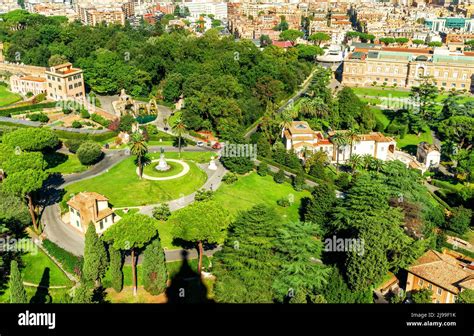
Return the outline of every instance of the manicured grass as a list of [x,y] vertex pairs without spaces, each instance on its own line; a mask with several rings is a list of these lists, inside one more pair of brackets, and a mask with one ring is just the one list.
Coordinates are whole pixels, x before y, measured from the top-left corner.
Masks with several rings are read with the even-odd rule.
[[[154,181],[143,179],[141,181],[136,173],[136,168],[133,157],[128,158],[112,168],[107,172],[94,178],[78,182],[66,187],[65,199],[69,199],[69,195],[84,191],[94,191],[102,194],[108,197],[111,204],[115,207],[126,207],[137,206],[156,203],[172,200],[190,194],[198,189],[203,185],[207,178],[206,173],[200,169],[191,161],[204,162],[209,162],[211,154],[211,152],[191,152],[187,153],[183,152],[181,156],[190,166],[190,170],[185,176],[175,179],[164,181]],[[166,154],[166,158],[178,158],[178,153],[171,152]],[[158,158],[161,153],[156,153],[149,155],[153,159]]]
[[144,168],[144,174],[155,177],[166,177],[176,175],[183,171],[184,170],[184,166],[176,162],[174,162],[168,161],[167,163],[170,167],[168,170],[164,171],[160,171],[155,168],[159,165],[159,162],[155,162],[151,163]]
[[409,91],[403,91],[388,87],[384,89],[380,88],[367,88],[353,87],[352,90],[353,90],[355,94],[362,96],[381,97],[389,97],[389,96],[398,98],[409,97],[410,93]]
[[10,92],[7,87],[0,85],[0,107],[9,105],[21,100],[22,100],[21,96],[15,93]]
[[181,116],[181,112],[179,111],[175,112],[174,113],[174,114],[170,116],[168,120],[168,124],[172,127],[174,126]]
[[[67,295],[70,288],[55,288],[53,289],[49,288],[48,291],[49,295],[51,295],[52,299],[52,303],[64,303],[63,298]],[[37,289],[38,288],[25,286],[25,290],[29,301],[31,300],[37,291]],[[4,293],[0,295],[0,303],[9,303],[10,301],[10,297],[9,290],[7,287]]]
[[403,139],[399,139],[399,138],[396,139],[397,143],[397,147],[398,147],[407,151],[413,154],[416,154],[416,146],[421,142],[426,142],[430,144],[434,143],[433,142],[433,138],[429,128],[427,126],[419,136],[415,134],[406,134]]
[[42,280],[44,281],[48,281],[49,286],[71,286],[71,281],[67,277],[45,253],[38,249],[37,253],[30,252],[21,257],[25,266],[22,270],[23,280],[34,284],[40,284]]
[[[308,191],[296,192],[289,183],[277,184],[271,176],[262,177],[255,173],[250,173],[249,175],[240,177],[238,181],[231,185],[222,184],[215,193],[215,197],[216,202],[226,208],[235,216],[240,211],[249,209],[256,204],[263,203],[276,209],[281,216],[290,220],[299,220],[298,210],[301,198],[311,195]],[[294,201],[290,207],[284,208],[276,204],[277,200],[283,198],[293,198]]]
[[376,119],[383,124],[384,128],[384,129],[390,124],[390,120],[384,113],[381,109],[377,108],[372,108],[371,110],[374,114]]
[[87,166],[82,165],[75,154],[68,154],[68,155],[60,153],[52,153],[54,154],[49,154],[44,158],[47,162],[47,166],[46,170],[50,173],[56,173],[69,174],[81,172],[87,170]]

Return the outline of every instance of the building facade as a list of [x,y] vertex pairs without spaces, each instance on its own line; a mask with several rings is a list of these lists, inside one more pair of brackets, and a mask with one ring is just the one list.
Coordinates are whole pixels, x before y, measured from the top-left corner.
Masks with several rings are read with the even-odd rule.
[[347,131],[339,131],[329,132],[326,138],[322,132],[312,130],[306,121],[293,121],[290,127],[283,129],[282,136],[286,150],[294,150],[298,157],[304,159],[305,152],[312,152],[323,151],[327,155],[330,162],[334,163],[336,162],[343,163],[348,161],[352,155],[369,155],[380,160],[385,161],[392,159],[392,155],[395,153],[396,143],[393,138],[384,136],[381,132],[373,132],[366,134],[361,134],[354,137],[352,143],[345,146],[337,146],[333,144],[332,137],[337,133],[343,133]]
[[450,255],[432,250],[430,250],[417,260],[413,266],[409,267],[407,271],[406,292],[410,294],[415,291],[427,288],[433,292],[432,299],[432,303],[455,303],[460,292],[466,289],[474,289],[474,276],[473,265],[457,259]]
[[67,203],[69,207],[69,221],[72,226],[78,230],[84,233],[86,232],[89,225],[95,225],[96,229],[96,232],[101,233],[103,232],[114,223],[114,214],[112,210],[109,206],[108,199],[103,195],[93,192],[81,192],[70,199]]
[[46,93],[47,87],[46,79],[41,77],[29,76],[18,76],[14,75],[10,77],[10,91],[21,94],[26,95],[30,93],[36,96],[39,94]]
[[51,67],[45,73],[48,85],[47,92],[48,90],[48,98],[54,100],[65,100],[68,98],[85,98],[85,90],[82,69],[74,68],[71,63],[68,63],[60,65]]
[[452,53],[447,50],[433,51],[429,49],[387,48],[382,47],[377,49],[356,49],[345,57],[343,65],[343,84],[350,86],[369,86],[373,84],[407,88],[418,85],[424,77],[432,77],[435,85],[440,89],[451,90],[464,90],[474,92],[474,57],[466,53]]

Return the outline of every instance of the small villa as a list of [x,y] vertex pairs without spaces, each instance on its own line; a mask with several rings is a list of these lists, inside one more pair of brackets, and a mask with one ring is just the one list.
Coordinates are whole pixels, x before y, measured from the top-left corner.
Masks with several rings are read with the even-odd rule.
[[326,139],[322,132],[312,130],[307,122],[303,121],[293,121],[290,127],[283,130],[283,141],[287,150],[293,149],[301,159],[303,158],[304,152],[309,151],[314,152],[319,151],[323,151],[327,154],[329,159],[333,163],[337,161],[337,150],[339,150],[339,162],[343,163],[349,160],[351,155],[370,155],[383,161],[389,160],[391,154],[395,153],[396,143],[393,138],[385,136],[379,132],[371,132],[367,134],[360,134],[352,141],[352,150],[349,144],[338,149],[331,141],[331,137],[338,132],[348,132],[346,131],[333,131],[328,133],[328,137]]
[[91,223],[94,224],[98,233],[102,233],[114,223],[114,214],[111,208],[109,207],[108,198],[96,192],[81,192],[72,197],[67,203],[69,207],[69,223],[78,230],[84,233],[86,232],[88,227]]
[[438,147],[435,145],[429,144],[425,142],[421,142],[417,147],[417,153],[416,158],[424,167],[426,169],[439,166],[441,158],[441,154]]
[[431,249],[418,259],[412,266],[407,269],[408,275],[407,274],[406,289],[407,293],[426,288],[430,289],[433,293],[432,299],[434,303],[455,303],[459,293],[466,289],[474,289],[474,265],[472,262],[458,259],[447,253],[440,253]]

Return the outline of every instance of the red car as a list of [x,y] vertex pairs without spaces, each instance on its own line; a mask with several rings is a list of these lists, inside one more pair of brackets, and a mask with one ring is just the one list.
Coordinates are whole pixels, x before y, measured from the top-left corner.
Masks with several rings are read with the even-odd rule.
[[218,142],[217,142],[211,147],[214,149],[221,149],[222,147],[222,145]]

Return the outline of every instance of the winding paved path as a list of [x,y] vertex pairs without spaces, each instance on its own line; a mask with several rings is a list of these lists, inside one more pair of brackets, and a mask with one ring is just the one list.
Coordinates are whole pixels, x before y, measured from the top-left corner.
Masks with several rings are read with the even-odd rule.
[[[95,177],[104,173],[127,157],[124,150],[108,150],[103,160],[85,172],[57,177],[52,179],[46,187],[45,193],[47,197],[46,203],[41,216],[41,220],[44,226],[44,233],[47,238],[66,250],[78,256],[83,255],[84,245],[84,235],[71,226],[66,224],[61,220],[60,209],[58,203],[61,199],[59,190],[73,183]],[[208,189],[212,188],[215,189],[220,185],[222,177],[226,170],[219,163],[217,171],[210,171],[205,167],[208,165],[201,165],[208,175],[208,179],[202,188]],[[181,199],[175,200],[169,202],[171,211],[182,208],[194,202],[195,193],[185,196]],[[181,260],[181,250],[169,250],[165,252],[167,261]],[[153,208],[158,205],[157,204],[140,207],[140,212],[151,216]],[[191,147],[181,149],[184,152],[192,152],[209,151],[209,148]],[[152,146],[149,148],[151,153],[158,152],[162,146]],[[164,150],[170,152],[175,152],[179,150],[173,147],[163,146]],[[193,250],[189,250],[189,256],[194,256],[196,252]],[[207,253],[213,253],[212,249]]]

